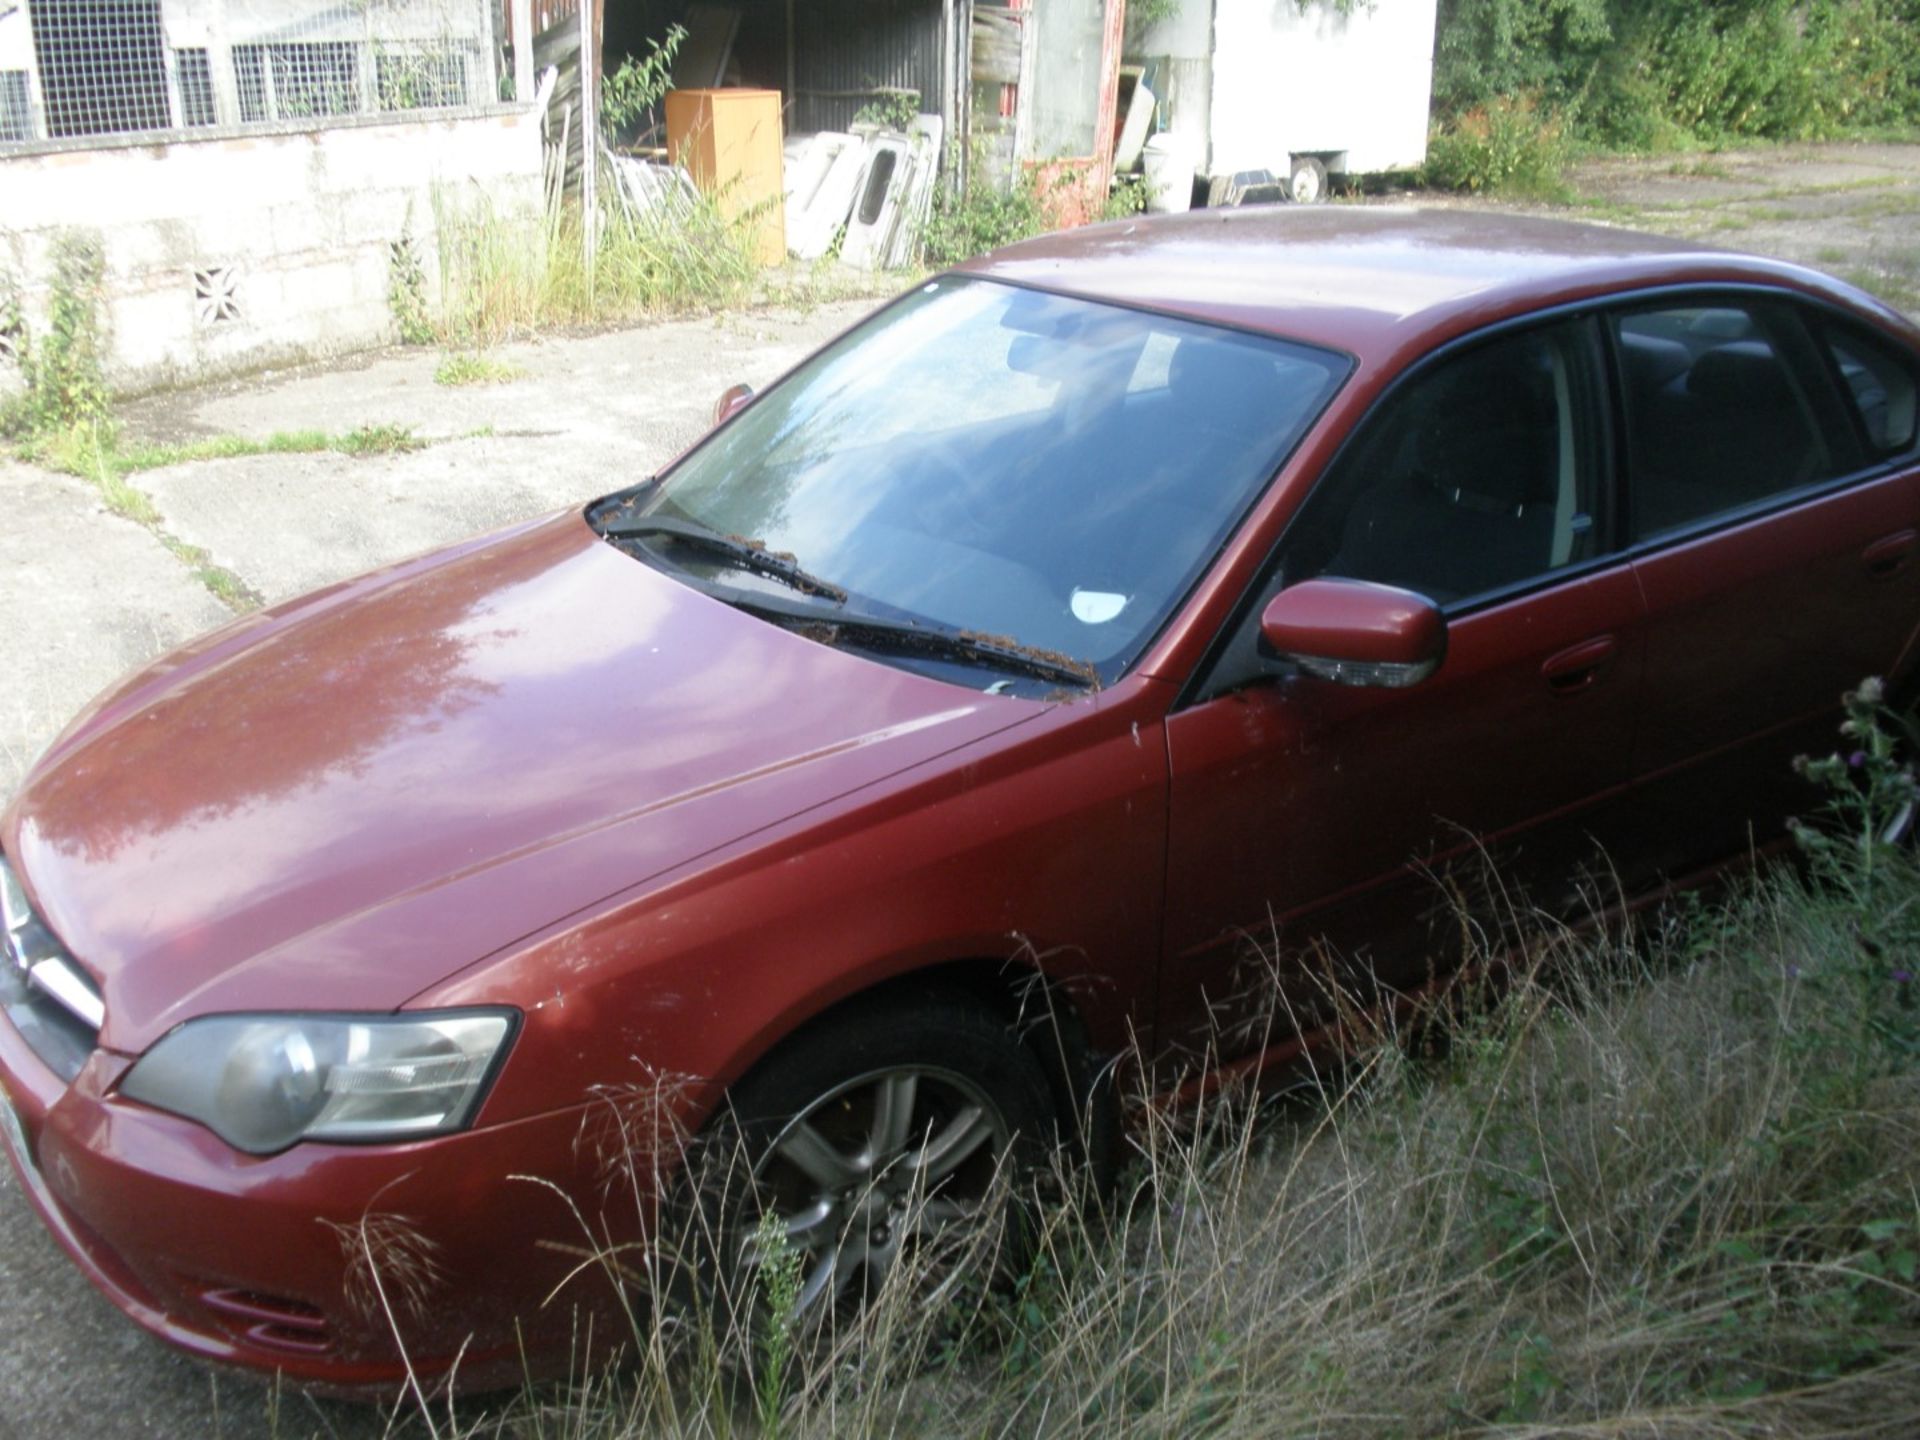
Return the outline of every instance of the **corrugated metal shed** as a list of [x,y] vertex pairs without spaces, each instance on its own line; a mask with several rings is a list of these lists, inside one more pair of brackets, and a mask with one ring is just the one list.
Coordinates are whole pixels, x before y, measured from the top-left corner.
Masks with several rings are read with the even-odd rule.
[[805,0],[794,7],[793,97],[786,124],[791,133],[846,129],[860,109],[874,100],[876,90],[909,89],[920,92],[920,109],[952,117],[943,0]]

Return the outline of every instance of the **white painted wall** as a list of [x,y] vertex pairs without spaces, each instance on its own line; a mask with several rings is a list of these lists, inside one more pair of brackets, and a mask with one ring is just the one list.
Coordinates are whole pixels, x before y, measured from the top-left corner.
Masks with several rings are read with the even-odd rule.
[[1213,173],[1264,167],[1284,175],[1290,153],[1345,151],[1348,171],[1367,172],[1419,165],[1424,160],[1437,0],[1371,0],[1342,15],[1326,0],[1311,0],[1303,12],[1295,0],[1216,0],[1211,126]]
[[[439,118],[337,125],[321,130],[54,148],[0,158],[0,273],[21,288],[31,332],[43,335],[50,243],[63,230],[84,229],[100,236],[106,259],[111,380],[133,386],[376,345],[394,339],[388,296],[392,243],[409,234],[432,286],[437,276],[438,217],[484,205],[503,215],[535,212],[541,199],[541,120],[529,107]],[[195,271],[217,266],[236,268],[240,318],[209,324],[196,301]],[[19,383],[16,372],[0,374],[0,390]]]
[[1425,156],[1437,0],[1359,0],[1345,16],[1328,0],[1249,0],[1184,0],[1174,17],[1149,29],[1128,47],[1129,57],[1170,59],[1170,128],[1204,143],[1204,169],[1214,175],[1264,167],[1284,177],[1295,153],[1344,153],[1346,170],[1364,172],[1418,166]]

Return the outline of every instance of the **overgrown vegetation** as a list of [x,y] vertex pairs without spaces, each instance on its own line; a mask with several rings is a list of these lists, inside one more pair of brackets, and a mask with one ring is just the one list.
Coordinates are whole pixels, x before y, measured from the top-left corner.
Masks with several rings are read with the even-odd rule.
[[745,297],[757,273],[747,229],[709,197],[690,198],[652,217],[632,214],[610,196],[603,205],[592,266],[586,262],[582,218],[576,206],[551,206],[545,215],[511,215],[490,208],[441,218],[441,265],[444,300],[432,328],[438,342],[455,347],[485,346],[551,326],[606,322],[694,308],[715,308]]
[[[1920,52],[1910,41],[1920,24],[1920,0],[1441,0],[1436,44],[1434,84],[1436,183],[1541,192],[1540,176],[1557,172],[1567,142],[1645,150],[1749,139],[1800,140],[1920,124]],[[1523,121],[1539,121],[1538,140],[1530,145]]]
[[894,89],[877,94],[858,109],[853,118],[854,125],[872,124],[886,130],[906,133],[920,112],[920,91],[911,89]]
[[[436,197],[442,301],[428,323],[434,339],[451,347],[483,346],[545,327],[624,320],[660,312],[722,306],[744,297],[759,270],[752,254],[751,216],[731,216],[716,196],[690,194],[669,185],[647,205],[637,204],[620,183],[595,145],[599,201],[592,217],[564,197],[558,167],[550,167],[544,205],[536,212],[505,212],[488,205],[461,210]],[[601,122],[609,135],[644,124],[669,87],[671,59],[686,34],[677,25],[645,56],[631,57],[603,81]],[[588,226],[594,242],[588,260]]]
[[1147,183],[1144,175],[1118,175],[1114,179],[1101,215],[1102,220],[1124,219],[1145,212],[1148,199]]
[[106,342],[102,300],[105,259],[97,236],[70,230],[55,237],[50,248],[52,267],[45,335],[36,342],[22,312],[18,295],[8,288],[0,321],[14,337],[16,359],[24,382],[23,391],[0,411],[0,434],[31,444],[43,437],[76,427],[109,423],[109,395],[103,371]]
[[1048,227],[1043,202],[1033,185],[1022,180],[1003,190],[991,174],[982,153],[976,149],[964,189],[957,193],[943,186],[936,193],[921,244],[925,264],[940,269],[996,248],[1040,233]]
[[1916,797],[1911,745],[1871,682],[1849,698],[1844,751],[1800,768],[1831,797],[1822,819],[1800,831],[1805,867],[1770,872],[1646,925],[1579,934],[1537,920],[1503,985],[1420,1016],[1426,1059],[1382,1032],[1282,1103],[1230,1087],[1190,1107],[1137,1109],[1130,1170],[1104,1213],[1055,1200],[1038,1208],[1032,1260],[1011,1283],[936,1310],[907,1266],[857,1325],[827,1335],[794,1331],[784,1236],[765,1234],[758,1302],[724,1324],[684,1321],[665,1308],[636,1321],[638,1367],[468,1423],[472,1433],[630,1435],[1406,1436],[1411,1435],[1910,1436],[1920,1425],[1920,874],[1907,836]]
[[1533,95],[1496,97],[1434,130],[1429,140],[1425,171],[1427,182],[1446,189],[1553,199],[1565,198],[1568,189],[1561,173],[1569,152],[1559,121],[1542,113]]
[[610,136],[628,134],[645,125],[671,85],[671,64],[688,32],[680,25],[672,24],[658,44],[651,46],[645,55],[628,55],[615,70],[605,75],[601,82],[600,105],[601,124]]
[[388,293],[388,307],[401,343],[409,345],[421,345],[433,343],[434,329],[426,289],[426,279],[410,231],[403,231],[401,237],[390,246]]

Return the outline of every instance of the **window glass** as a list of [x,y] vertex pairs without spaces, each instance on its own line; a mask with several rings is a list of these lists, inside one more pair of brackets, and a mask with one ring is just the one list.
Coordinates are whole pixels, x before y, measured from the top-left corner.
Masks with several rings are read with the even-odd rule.
[[1414,590],[1442,604],[1511,586],[1590,557],[1595,545],[1596,426],[1591,405],[1592,352],[1581,326],[1565,325],[1503,338],[1442,362],[1415,377],[1387,400],[1325,483],[1287,545],[1285,583],[1320,575],[1375,581]]
[[[1331,352],[1203,324],[983,281],[940,277],[810,360],[699,446],[641,503],[639,512],[761,542],[846,591],[846,613],[935,623],[1010,639],[1091,663],[1109,680],[1131,662],[1193,583],[1345,376],[1349,362]],[[716,562],[709,552],[661,541],[661,555],[675,570],[738,590],[777,586]]]
[[1916,382],[1910,362],[1897,357],[1889,348],[1850,327],[1829,321],[1823,328],[1823,340],[1857,412],[1871,454],[1878,459],[1898,454],[1912,446],[1916,433]]
[[1739,305],[1713,304],[1634,312],[1614,318],[1631,470],[1630,507],[1635,538],[1655,537],[1835,475],[1835,460],[1817,425],[1806,389],[1758,312]]

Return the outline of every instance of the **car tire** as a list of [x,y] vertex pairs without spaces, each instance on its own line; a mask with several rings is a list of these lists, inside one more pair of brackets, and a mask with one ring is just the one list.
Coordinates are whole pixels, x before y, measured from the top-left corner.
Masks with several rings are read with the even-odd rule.
[[1293,160],[1288,186],[1289,197],[1296,203],[1308,204],[1319,203],[1326,198],[1328,186],[1328,173],[1323,161],[1311,156],[1300,156]]
[[939,994],[857,1004],[807,1028],[778,1048],[731,1091],[726,1115],[712,1128],[701,1164],[702,1210],[712,1242],[709,1294],[737,1321],[767,1301],[770,1259],[786,1258],[791,1318],[818,1332],[863,1309],[899,1268],[917,1303],[930,1304],[962,1289],[977,1291],[1019,1264],[1023,1216],[1049,1166],[1060,1125],[1043,1065],[1004,1020],[964,994]]

